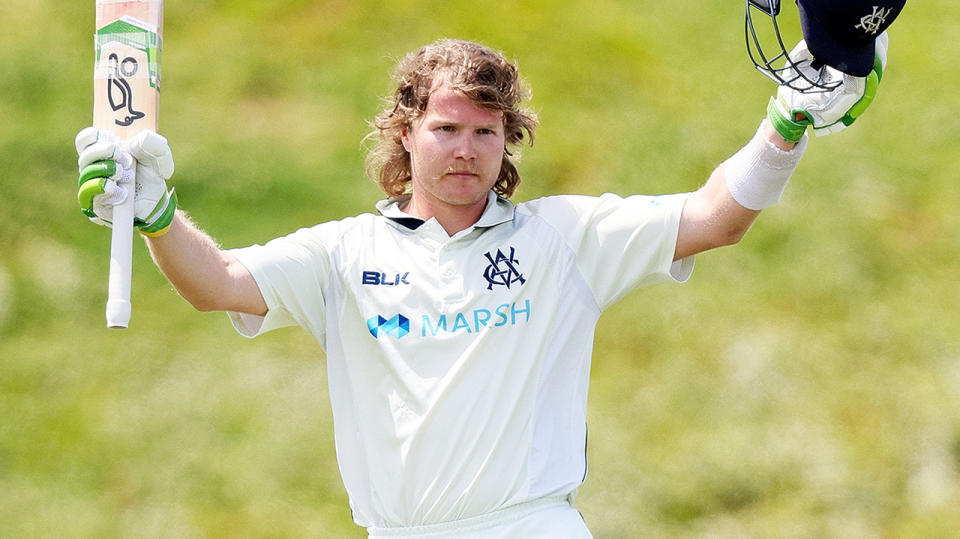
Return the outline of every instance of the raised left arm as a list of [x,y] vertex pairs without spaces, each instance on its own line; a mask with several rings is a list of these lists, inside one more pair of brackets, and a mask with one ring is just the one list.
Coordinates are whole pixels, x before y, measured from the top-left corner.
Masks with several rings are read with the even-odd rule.
[[[785,140],[768,120],[764,120],[754,138],[739,152],[715,169],[704,186],[689,195],[682,212],[674,258],[678,260],[711,249],[737,243],[745,234],[760,213],[762,208],[779,200],[787,179],[799,160],[807,141],[803,138],[800,144]],[[758,175],[768,176],[756,183]]]
[[800,160],[807,142],[807,128],[812,127],[815,134],[824,135],[835,133],[852,124],[873,101],[886,63],[888,38],[885,32],[876,39],[876,60],[873,70],[868,77],[852,77],[826,65],[815,71],[806,43],[801,41],[790,54],[792,65],[810,72],[805,73],[807,80],[820,80],[834,87],[826,92],[815,88],[804,90],[782,84],[768,106],[768,115],[750,142],[715,170],[705,185],[689,196],[682,213],[674,259],[678,260],[714,248],[737,243],[749,229],[763,208],[778,202],[794,169]]

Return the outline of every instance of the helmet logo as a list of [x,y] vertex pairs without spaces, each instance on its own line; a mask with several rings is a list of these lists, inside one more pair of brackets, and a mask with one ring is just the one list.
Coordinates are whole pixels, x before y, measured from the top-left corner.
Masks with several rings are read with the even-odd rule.
[[860,23],[854,28],[861,29],[866,33],[876,35],[880,28],[884,25],[886,17],[891,13],[892,8],[886,8],[886,10],[879,6],[873,6],[873,12],[860,18]]

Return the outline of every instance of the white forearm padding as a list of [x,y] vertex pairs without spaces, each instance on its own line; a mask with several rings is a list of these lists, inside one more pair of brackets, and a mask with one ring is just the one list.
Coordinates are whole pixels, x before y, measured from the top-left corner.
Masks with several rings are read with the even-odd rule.
[[761,210],[779,201],[790,177],[804,153],[808,140],[806,133],[796,147],[789,151],[785,151],[778,148],[765,137],[761,124],[753,138],[740,150],[723,163],[724,173],[728,189],[735,200],[744,207],[753,210]]

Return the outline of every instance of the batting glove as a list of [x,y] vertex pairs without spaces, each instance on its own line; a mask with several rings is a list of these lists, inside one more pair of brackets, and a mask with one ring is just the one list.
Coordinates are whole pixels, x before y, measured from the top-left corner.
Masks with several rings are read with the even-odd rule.
[[[887,33],[883,32],[876,40],[875,47],[876,53],[873,71],[866,77],[855,77],[825,65],[819,71],[810,67],[813,58],[803,40],[790,52],[791,62],[799,68],[803,77],[809,80],[818,80],[826,86],[837,86],[828,91],[815,87],[799,90],[782,84],[778,89],[777,95],[770,100],[767,109],[768,118],[781,136],[786,140],[796,142],[800,140],[808,125],[812,126],[815,134],[819,136],[839,132],[853,123],[874,100],[886,63],[888,39]],[[787,70],[786,79],[797,75],[796,70],[792,67]]]
[[80,169],[78,199],[82,212],[93,222],[110,227],[114,205],[122,203],[131,192],[132,187],[134,199],[134,224],[144,235],[159,236],[166,232],[172,222],[176,208],[176,195],[173,189],[167,190],[166,182],[175,170],[172,154],[165,138],[152,131],[142,131],[126,142],[122,142],[109,132],[88,126],[78,134],[75,141],[79,156],[78,165]]

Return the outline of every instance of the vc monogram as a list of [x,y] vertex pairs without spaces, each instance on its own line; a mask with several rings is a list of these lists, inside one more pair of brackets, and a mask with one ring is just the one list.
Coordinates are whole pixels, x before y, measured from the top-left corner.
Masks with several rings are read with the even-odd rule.
[[484,278],[489,282],[487,289],[491,290],[495,284],[510,288],[512,284],[519,282],[521,285],[525,283],[525,279],[518,268],[519,262],[515,257],[515,249],[510,247],[508,256],[498,248],[495,255],[488,252],[484,254],[489,263],[483,273]]
[[873,6],[873,12],[862,17],[859,24],[854,27],[860,29],[867,33],[875,35],[879,30],[881,26],[885,23],[885,19],[889,15],[893,8],[887,8],[885,11],[883,7],[877,6]]

